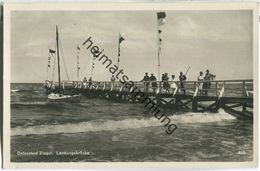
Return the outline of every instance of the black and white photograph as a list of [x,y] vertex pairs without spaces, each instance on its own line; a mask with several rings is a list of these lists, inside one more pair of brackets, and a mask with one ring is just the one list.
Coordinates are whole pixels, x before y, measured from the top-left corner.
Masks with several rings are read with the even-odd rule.
[[89,7],[85,4],[63,6],[58,4],[34,5],[22,5],[6,4],[5,19],[9,19],[4,26],[4,99],[4,127],[9,129],[4,135],[7,154],[4,158],[7,167],[17,167],[21,164],[59,163],[62,168],[64,162],[83,163],[124,163],[135,162],[175,164],[179,162],[194,165],[190,162],[199,162],[203,166],[210,167],[208,162],[223,163],[238,163],[238,166],[245,164],[256,167],[257,151],[257,142],[255,129],[258,125],[256,109],[257,77],[257,54],[258,44],[256,40],[257,6],[253,3],[243,6],[230,4],[219,6],[210,5],[206,8],[197,5],[179,8],[169,5],[147,4],[133,6],[99,5]]

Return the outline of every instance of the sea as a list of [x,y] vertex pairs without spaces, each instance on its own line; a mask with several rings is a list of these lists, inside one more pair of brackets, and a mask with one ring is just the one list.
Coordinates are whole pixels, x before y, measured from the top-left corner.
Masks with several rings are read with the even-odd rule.
[[55,103],[47,101],[47,96],[42,84],[16,83],[11,83],[11,161],[14,162],[194,162],[198,161],[219,162],[226,162],[249,161],[253,161],[253,122],[249,120],[239,120],[221,109],[216,113],[194,113],[190,112],[176,113],[167,112],[173,123],[179,128],[170,135],[165,132],[165,127],[153,116],[152,116],[142,104],[110,101],[103,99],[88,98],[84,97],[79,103]]

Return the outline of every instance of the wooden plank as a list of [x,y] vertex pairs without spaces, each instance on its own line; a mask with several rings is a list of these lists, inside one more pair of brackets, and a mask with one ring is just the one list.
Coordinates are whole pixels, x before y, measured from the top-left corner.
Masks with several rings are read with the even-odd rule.
[[231,106],[227,105],[227,106],[231,108],[241,107],[243,104],[241,103],[237,103],[239,104],[229,105]]
[[[206,110],[208,110],[212,109],[213,105],[214,106],[217,106],[217,102],[215,102],[211,104],[207,107],[206,106]],[[217,107],[215,107],[215,108],[216,108]]]
[[180,100],[179,103],[182,104],[178,106],[180,107],[185,107],[186,109],[190,109],[187,105]]

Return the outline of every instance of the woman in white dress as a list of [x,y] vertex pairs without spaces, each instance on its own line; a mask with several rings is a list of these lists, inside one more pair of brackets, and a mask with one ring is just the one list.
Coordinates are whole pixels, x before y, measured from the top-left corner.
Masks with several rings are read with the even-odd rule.
[[201,70],[198,77],[198,82],[199,94],[201,95],[202,94],[203,84],[204,79],[203,74],[203,73]]
[[178,88],[176,83],[174,82],[173,81],[174,81],[175,77],[175,75],[172,75],[172,80],[171,79],[172,82],[170,83],[170,87],[173,93],[174,92],[176,92],[174,91]]

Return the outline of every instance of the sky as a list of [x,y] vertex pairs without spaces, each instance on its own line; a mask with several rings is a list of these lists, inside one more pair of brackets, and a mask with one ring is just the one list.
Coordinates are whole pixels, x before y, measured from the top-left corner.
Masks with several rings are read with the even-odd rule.
[[[70,80],[77,80],[77,75],[76,71],[77,63],[77,45],[81,46],[80,57],[80,80],[85,76],[89,79],[92,63],[92,55],[82,44],[90,35],[94,45],[97,45],[104,50],[103,54],[106,54],[116,65],[119,32],[126,39],[121,44],[121,50],[120,67],[130,79],[138,81],[142,79],[145,72],[152,73],[157,77],[157,67],[158,63],[157,50],[157,22],[156,11],[11,11],[11,82],[43,82],[47,78],[51,78],[51,73],[47,74],[47,63],[49,48],[55,49],[55,28],[58,24],[61,47],[61,57],[66,64]],[[199,72],[209,69],[211,73],[215,74],[217,80],[230,79],[253,79],[253,28],[252,11],[246,10],[229,10],[221,11],[166,11],[166,21],[164,25],[160,27],[162,43],[161,49],[161,73],[167,73],[178,76],[180,71],[185,72],[190,65],[190,69],[187,75],[187,80],[197,80]],[[93,76],[93,80],[99,81],[110,80],[111,74],[100,62],[96,61]],[[67,80],[63,62],[61,64],[61,76],[62,80]],[[57,75],[55,72],[55,78],[57,81]]]

